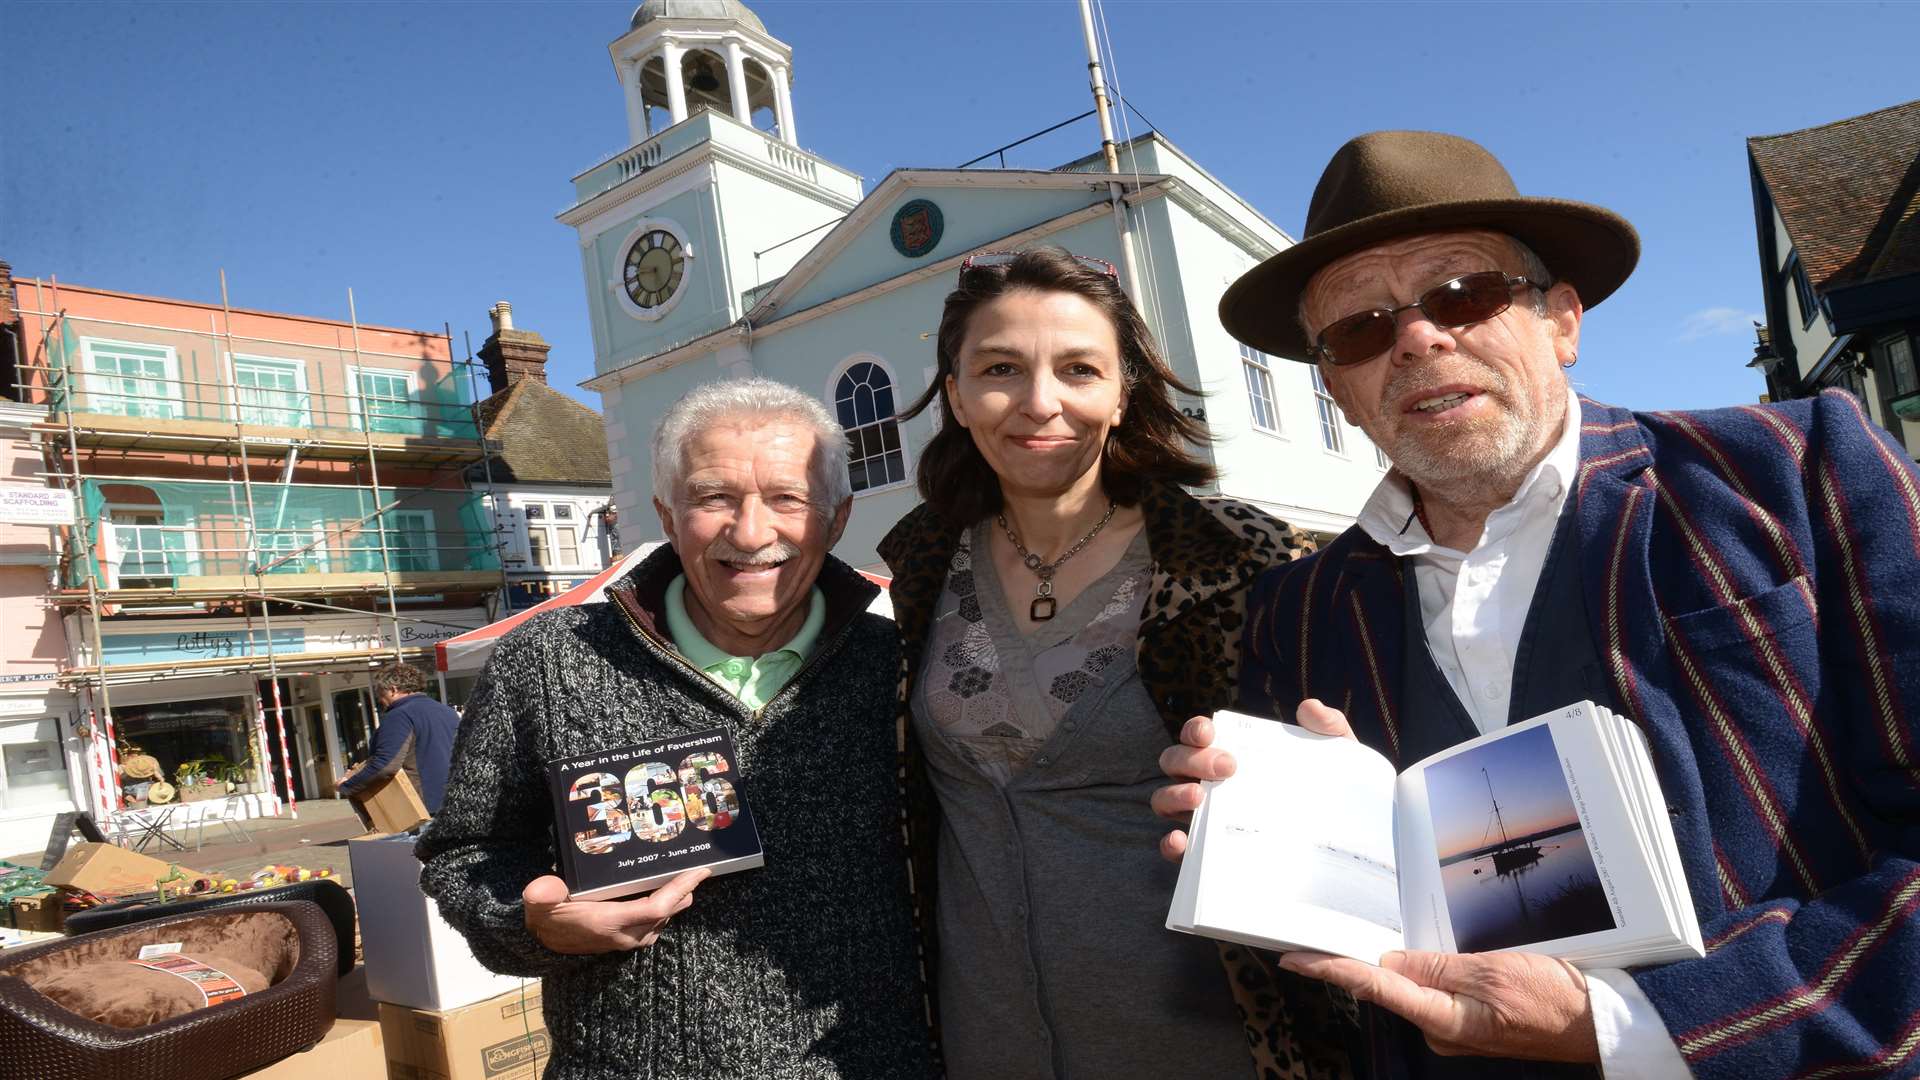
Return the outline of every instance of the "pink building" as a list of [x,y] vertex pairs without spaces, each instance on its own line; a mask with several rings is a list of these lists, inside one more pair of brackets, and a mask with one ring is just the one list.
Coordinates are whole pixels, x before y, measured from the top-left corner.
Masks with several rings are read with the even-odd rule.
[[[38,621],[42,683],[69,696],[48,705],[52,728],[39,728],[64,762],[67,801],[101,816],[150,803],[184,826],[214,813],[277,814],[289,800],[332,796],[336,776],[364,755],[376,720],[366,682],[371,667],[396,658],[429,663],[432,644],[490,620],[502,579],[496,537],[468,473],[487,456],[474,422],[475,380],[443,334],[239,309],[21,278],[13,281],[12,364],[24,435],[8,460],[10,482],[62,491],[75,507],[70,526],[36,528],[39,563],[8,570],[33,579],[12,603],[44,612],[37,621],[6,615],[8,635]],[[162,783],[126,775],[123,757],[156,758]]]

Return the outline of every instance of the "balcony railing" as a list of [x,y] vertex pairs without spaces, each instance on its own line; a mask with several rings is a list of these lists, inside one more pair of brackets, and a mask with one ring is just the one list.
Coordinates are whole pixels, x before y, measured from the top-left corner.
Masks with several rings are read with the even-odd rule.
[[62,575],[67,588],[85,588],[90,572],[97,587],[109,591],[206,592],[370,586],[392,577],[407,585],[499,578],[500,558],[478,492],[452,489],[373,488],[327,485],[227,482],[108,477],[81,481],[84,558],[72,559]]
[[120,428],[119,420],[197,421],[264,429],[266,434],[360,440],[368,434],[444,440],[476,440],[470,380],[442,358],[357,354],[347,349],[288,343],[227,342],[216,335],[63,316],[56,320],[40,343],[38,362],[23,365],[22,388],[27,401],[47,406],[53,414],[78,414]]

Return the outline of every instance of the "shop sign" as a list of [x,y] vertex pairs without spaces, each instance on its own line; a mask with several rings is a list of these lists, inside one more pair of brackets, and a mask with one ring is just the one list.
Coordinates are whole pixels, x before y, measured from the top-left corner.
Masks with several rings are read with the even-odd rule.
[[75,520],[73,495],[65,489],[16,485],[0,486],[0,522],[27,525],[72,525]]
[[47,712],[46,699],[40,695],[35,697],[15,698],[0,697],[0,716],[37,716]]
[[400,638],[402,645],[423,646],[447,640],[469,631],[465,628],[411,623],[399,623]]
[[536,605],[566,592],[589,579],[588,577],[563,577],[512,580],[509,584],[509,593],[512,604],[516,610]]
[[[244,629],[230,630],[198,630],[189,632],[122,634],[105,635],[103,643],[103,656],[107,666],[161,662],[171,660],[212,660],[264,655],[269,640],[264,630],[254,630],[250,636]],[[273,630],[271,641],[275,652],[301,652],[305,646],[305,633],[302,628]]]
[[0,675],[0,685],[5,685],[38,682],[50,682],[55,680],[58,676],[56,672],[32,673],[24,673]]

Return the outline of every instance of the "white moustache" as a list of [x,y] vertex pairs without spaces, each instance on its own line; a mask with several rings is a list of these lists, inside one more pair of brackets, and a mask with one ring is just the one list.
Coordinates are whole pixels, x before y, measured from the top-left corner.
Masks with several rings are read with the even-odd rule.
[[1459,372],[1439,371],[1431,363],[1410,367],[1391,378],[1381,392],[1380,399],[1383,404],[1390,405],[1407,397],[1431,391],[1446,385],[1464,383],[1473,385],[1483,392],[1505,396],[1509,386],[1508,380],[1503,373],[1470,357],[1460,356],[1472,364],[1468,370]]
[[801,551],[797,546],[785,541],[776,541],[760,549],[750,552],[739,549],[722,539],[717,539],[705,550],[705,557],[711,561],[722,562],[753,567],[777,565],[798,557]]

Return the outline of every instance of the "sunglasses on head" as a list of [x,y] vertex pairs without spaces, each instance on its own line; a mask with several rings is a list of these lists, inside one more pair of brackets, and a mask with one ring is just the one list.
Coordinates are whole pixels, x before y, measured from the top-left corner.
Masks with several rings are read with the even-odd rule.
[[1422,293],[1413,303],[1390,308],[1377,308],[1348,315],[1323,328],[1310,352],[1313,357],[1339,367],[1365,362],[1391,349],[1397,336],[1397,318],[1400,312],[1416,309],[1437,326],[1451,329],[1485,321],[1500,315],[1511,306],[1513,289],[1524,286],[1544,291],[1547,287],[1529,279],[1495,270],[1467,274],[1445,281]]
[[[962,263],[958,275],[962,279],[972,270],[1010,264],[1025,253],[1012,251],[985,251],[969,255]],[[1094,257],[1070,254],[1068,255],[1084,268],[1117,279],[1117,269],[1112,263]]]

